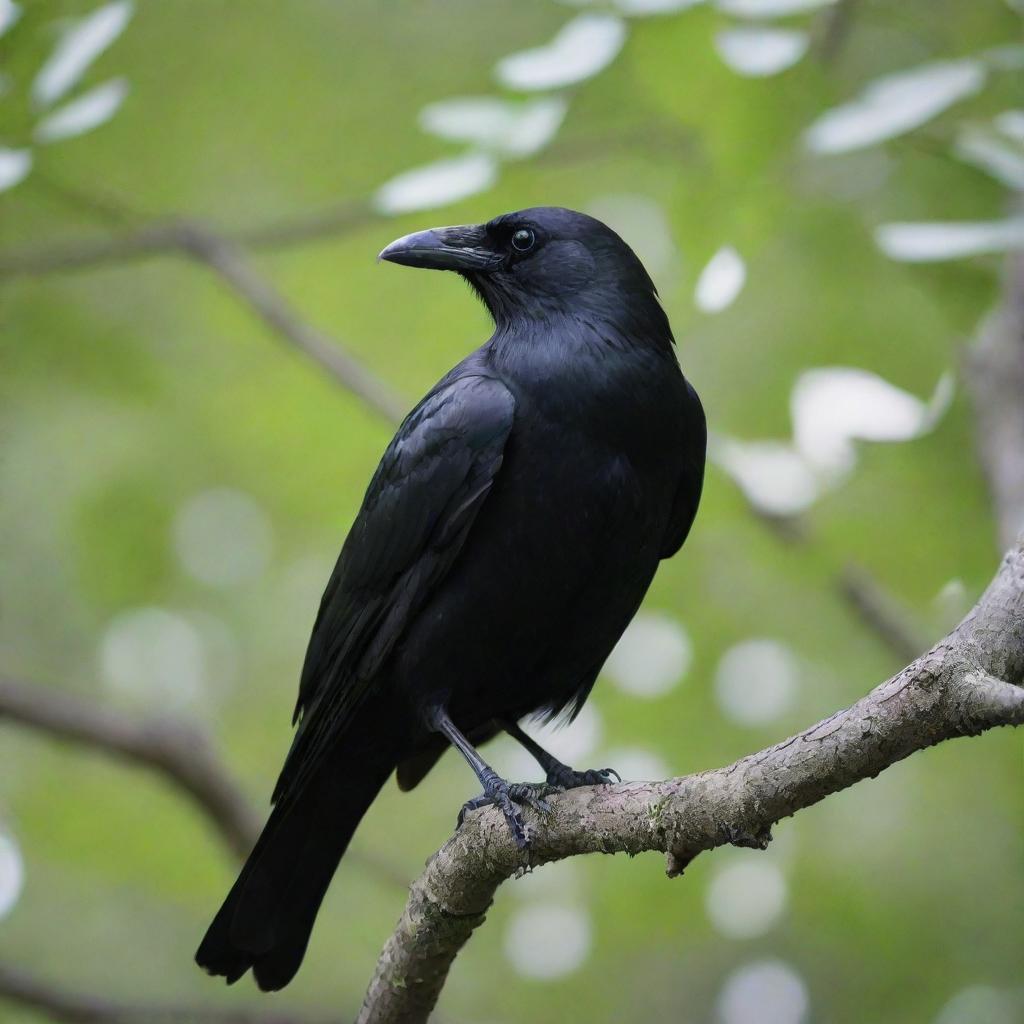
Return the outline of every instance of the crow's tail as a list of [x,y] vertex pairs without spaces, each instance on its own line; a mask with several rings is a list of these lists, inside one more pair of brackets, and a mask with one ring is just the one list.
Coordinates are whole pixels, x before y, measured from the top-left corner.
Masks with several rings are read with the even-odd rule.
[[225,976],[230,985],[251,968],[259,987],[266,991],[282,989],[293,978],[303,959],[315,918],[334,872],[360,820],[394,768],[394,762],[347,757],[341,751],[322,765],[294,798],[285,798],[275,809],[228,896],[210,926],[196,954],[196,962],[210,974]]

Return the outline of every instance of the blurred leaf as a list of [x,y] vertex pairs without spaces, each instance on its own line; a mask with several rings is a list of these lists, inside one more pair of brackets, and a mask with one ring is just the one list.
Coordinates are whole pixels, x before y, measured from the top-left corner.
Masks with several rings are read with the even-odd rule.
[[858,99],[823,113],[807,130],[803,139],[809,150],[819,153],[839,153],[878,143],[905,133],[929,121],[959,100],[980,90],[986,79],[984,65],[972,59],[931,63],[911,70],[888,75],[871,82]]
[[728,67],[740,74],[752,77],[764,77],[777,74],[798,62],[806,53],[810,38],[802,31],[755,27],[737,27],[719,31],[714,38],[717,51]]
[[608,14],[588,14],[581,14],[562,28],[550,44],[510,55],[501,59],[495,69],[498,80],[508,88],[526,91],[559,88],[580,82],[595,75],[606,67],[615,59],[626,39],[626,25],[621,19]]
[[84,134],[110,120],[117,112],[128,93],[128,81],[124,78],[118,78],[97,86],[52,112],[37,125],[33,136],[38,142],[47,143]]
[[132,15],[134,7],[132,0],[116,0],[97,9],[64,32],[52,54],[38,73],[32,85],[32,94],[35,101],[41,107],[47,106],[59,99],[77,83],[97,57],[113,43],[123,31]]
[[376,208],[386,214],[395,214],[447,205],[490,188],[497,178],[497,164],[494,158],[486,153],[471,151],[460,157],[438,161],[400,174],[380,187],[374,198]]
[[0,192],[12,188],[23,180],[29,173],[33,163],[32,151],[25,149],[16,149],[0,148]]
[[891,223],[877,227],[875,234],[877,244],[886,255],[893,259],[908,262],[934,262],[1002,252],[1024,248],[1024,218],[1015,217],[1000,221],[976,222]]

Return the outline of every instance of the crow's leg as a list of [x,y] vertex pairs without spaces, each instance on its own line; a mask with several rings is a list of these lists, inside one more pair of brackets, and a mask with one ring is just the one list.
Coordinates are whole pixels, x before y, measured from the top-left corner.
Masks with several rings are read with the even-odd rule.
[[538,786],[526,784],[511,784],[504,780],[488,765],[451,720],[445,709],[439,708],[431,714],[429,721],[431,727],[445,736],[449,741],[464,757],[482,784],[484,793],[467,802],[460,811],[458,818],[459,827],[467,813],[480,807],[493,804],[502,810],[517,846],[522,849],[529,845],[526,826],[517,804],[525,804],[542,813],[551,809],[542,797],[552,790],[550,786]]
[[619,774],[611,768],[576,771],[562,763],[523,731],[516,722],[504,722],[503,726],[506,732],[517,741],[534,757],[546,774],[546,782],[550,786],[565,790],[584,786],[608,784],[622,780]]

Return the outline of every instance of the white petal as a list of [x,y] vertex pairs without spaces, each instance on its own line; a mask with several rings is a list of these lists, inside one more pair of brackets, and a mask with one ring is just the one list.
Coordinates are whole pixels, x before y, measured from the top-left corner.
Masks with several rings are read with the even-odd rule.
[[721,312],[733,303],[743,288],[746,278],[746,266],[738,252],[732,246],[724,246],[718,250],[702,271],[697,283],[694,297],[697,308],[704,312],[713,313]]
[[605,663],[604,672],[618,688],[634,696],[645,698],[660,697],[674,689],[685,676],[692,661],[692,642],[680,623],[667,615],[641,612],[630,623]]
[[79,21],[63,35],[54,51],[36,76],[32,86],[33,99],[39,106],[46,106],[63,96],[82,76],[94,60],[118,38],[131,18],[134,4],[130,0],[116,0],[101,7]]
[[1024,143],[1024,110],[1012,109],[1003,112],[994,118],[994,124],[999,131],[1009,138],[1017,142]]
[[820,153],[837,153],[875,144],[907,132],[927,122],[961,99],[979,91],[987,78],[983,63],[973,60],[955,60],[927,64],[911,70],[885,76],[870,83],[857,99],[825,112],[806,131],[804,141],[809,150]]
[[587,205],[586,212],[605,223],[620,235],[632,248],[656,281],[661,273],[668,271],[676,255],[676,249],[667,215],[662,206],[650,196],[626,193],[599,196]]
[[806,53],[809,43],[809,35],[803,31],[757,27],[738,27],[719,31],[715,37],[715,46],[719,55],[728,67],[740,74],[752,77],[763,77],[776,74],[796,64]]
[[396,214],[442,206],[484,191],[493,185],[497,177],[497,163],[492,155],[471,151],[459,157],[437,161],[402,173],[380,187],[374,198],[374,205],[383,214]]
[[1022,1001],[1019,993],[1012,989],[999,989],[985,985],[974,985],[960,990],[943,1006],[934,1020],[934,1024],[1020,1024]]
[[838,478],[851,468],[855,459],[854,440],[886,441],[891,442],[911,440],[929,431],[947,406],[951,395],[952,380],[947,375],[942,378],[931,401],[927,403],[870,372],[856,368],[834,367],[805,371],[798,379],[791,394],[791,409],[795,446],[808,463],[833,478]]
[[516,909],[506,929],[504,945],[506,957],[518,973],[525,977],[541,980],[555,979],[571,973],[581,967],[589,955],[592,943],[592,929],[588,913],[582,908],[539,903]]
[[954,151],[959,158],[980,168],[1011,189],[1024,190],[1024,147],[983,129],[969,128],[959,132]]
[[28,175],[33,163],[33,159],[31,151],[27,149],[16,149],[0,148],[0,192],[13,187],[19,183]]
[[931,262],[1024,249],[1024,217],[1012,217],[1005,220],[985,222],[932,222],[916,223],[898,222],[879,226],[875,232],[875,240],[883,252],[892,259],[908,262]]
[[145,607],[120,612],[108,625],[100,646],[100,669],[103,680],[111,695],[126,704],[175,711],[200,703],[204,698],[207,679],[206,659],[201,636],[197,628],[183,616],[158,607]]
[[718,9],[733,16],[754,19],[781,17],[813,11],[834,4],[837,0],[715,0],[715,4]]
[[13,838],[0,831],[0,920],[10,913],[19,899],[24,883],[24,869],[23,860],[19,849]]
[[55,110],[37,125],[33,137],[40,142],[51,142],[83,134],[101,125],[112,118],[122,104],[128,92],[128,82],[124,77],[107,82],[92,89]]
[[13,0],[0,0],[0,35],[3,35],[8,29],[14,25],[21,15],[22,10],[19,4],[13,2]]
[[768,725],[793,710],[799,693],[800,668],[798,660],[788,646],[771,638],[755,638],[734,644],[722,656],[717,667],[714,685],[716,699],[724,715],[737,724],[749,727]]
[[561,97],[546,97],[522,104],[493,97],[466,97],[452,99],[430,104],[421,111],[419,121],[424,130],[439,137],[462,142],[471,142],[507,157],[520,158],[532,155],[540,150],[553,139],[565,116],[568,106],[567,100]]
[[257,579],[267,569],[273,545],[272,523],[263,509],[250,495],[228,488],[214,488],[195,495],[185,502],[176,515],[173,528],[175,549],[183,567],[192,577],[209,586],[221,587],[237,585]]
[[809,1001],[806,985],[794,969],[779,960],[765,960],[748,964],[732,972],[726,980],[717,1002],[716,1024],[803,1024],[808,1019]]
[[726,471],[743,492],[751,504],[766,514],[779,516],[794,515],[808,508],[820,495],[820,486],[815,474],[798,452],[789,444],[778,441],[743,441],[717,436],[712,438],[709,453],[712,460]]
[[672,13],[696,6],[705,0],[614,0],[616,9],[624,15],[639,17]]
[[528,91],[558,88],[579,82],[600,72],[616,57],[626,39],[626,24],[621,18],[608,14],[585,13],[578,16],[563,27],[548,45],[512,54],[502,59],[496,66],[496,75],[501,83],[510,88]]
[[755,860],[743,857],[718,867],[709,885],[705,902],[707,914],[715,929],[725,937],[735,939],[749,939],[765,934],[778,922],[785,910],[788,896],[786,881],[778,865],[765,859]]

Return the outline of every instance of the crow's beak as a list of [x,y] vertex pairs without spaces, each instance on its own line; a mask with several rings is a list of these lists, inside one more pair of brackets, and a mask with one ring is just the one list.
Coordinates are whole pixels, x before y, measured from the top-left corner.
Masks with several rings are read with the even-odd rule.
[[494,269],[503,262],[504,256],[488,247],[486,235],[483,227],[472,225],[431,229],[407,235],[393,242],[380,252],[378,259],[412,267],[467,272],[484,272]]

